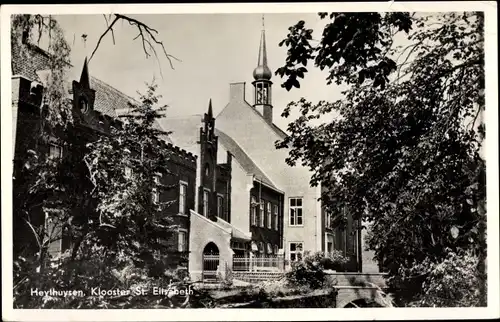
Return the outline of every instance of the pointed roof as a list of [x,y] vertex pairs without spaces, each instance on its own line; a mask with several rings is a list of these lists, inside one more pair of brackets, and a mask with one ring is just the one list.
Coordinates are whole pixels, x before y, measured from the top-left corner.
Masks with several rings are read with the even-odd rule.
[[211,98],[209,101],[209,102],[208,115],[208,116],[210,119],[213,118],[212,102]]
[[261,37],[259,49],[258,61],[257,66],[253,72],[253,76],[255,80],[270,80],[272,76],[272,73],[267,64],[267,54],[265,36],[264,17],[262,17],[262,21],[263,27],[261,33]]
[[85,57],[84,63],[79,83],[82,85],[84,85],[89,88],[90,86],[89,76],[88,67],[87,57]]

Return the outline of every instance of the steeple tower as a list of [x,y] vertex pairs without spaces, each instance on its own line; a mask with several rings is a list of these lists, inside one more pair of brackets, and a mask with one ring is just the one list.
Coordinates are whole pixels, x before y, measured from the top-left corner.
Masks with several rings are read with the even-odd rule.
[[272,123],[272,112],[271,93],[272,83],[270,80],[272,76],[272,73],[267,64],[267,54],[265,37],[264,14],[262,17],[262,25],[261,38],[259,50],[257,67],[253,71],[254,82],[251,83],[254,85],[254,107],[263,117],[268,122]]
[[89,78],[88,65],[87,57],[85,57],[84,63],[82,71],[80,78],[80,84],[85,85],[88,87],[90,86]]

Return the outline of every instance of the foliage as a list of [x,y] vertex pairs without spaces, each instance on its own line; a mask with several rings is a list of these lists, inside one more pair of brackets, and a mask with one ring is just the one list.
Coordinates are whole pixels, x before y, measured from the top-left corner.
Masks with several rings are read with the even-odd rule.
[[291,270],[285,274],[287,279],[292,285],[301,286],[307,286],[313,289],[315,289],[323,287],[325,282],[325,269],[335,269],[343,266],[348,260],[339,252],[334,252],[332,256],[325,255],[325,252],[316,252],[311,254],[305,251],[303,259],[299,261],[292,262]]
[[[88,290],[92,287],[111,288],[115,287],[126,288],[138,278],[148,285],[179,279],[184,272],[178,272],[172,264],[184,259],[167,240],[175,229],[171,219],[159,214],[170,202],[153,203],[151,199],[151,186],[159,192],[172,188],[161,184],[153,185],[154,176],[158,171],[168,176],[169,153],[160,142],[165,133],[152,126],[165,107],[156,107],[159,97],[154,95],[156,85],[148,85],[146,94],[141,96],[141,102],[130,106],[130,114],[124,116],[125,122],[105,134],[88,133],[75,128],[73,104],[68,98],[67,69],[70,65],[70,48],[64,38],[63,31],[52,16],[32,15],[14,15],[11,20],[12,26],[11,40],[13,54],[21,54],[21,60],[31,61],[32,53],[43,51],[34,44],[47,35],[48,49],[42,53],[47,59],[44,73],[38,73],[43,86],[39,110],[23,111],[17,127],[27,132],[17,136],[14,181],[14,231],[24,233],[14,234],[14,307],[36,308],[43,307],[71,308],[82,307],[93,308],[109,305],[100,297],[30,297],[30,290],[36,288],[43,290],[55,289],[60,290],[77,289]],[[52,155],[49,147],[52,142],[64,149],[62,155]],[[50,254],[50,247],[61,243],[66,252],[62,254]],[[125,164],[134,174],[125,178],[123,174]],[[135,275],[123,279],[123,272],[133,270]],[[131,305],[132,299],[127,299],[123,305]],[[25,231],[33,233],[27,236]]]
[[32,59],[31,54],[32,44],[35,43],[39,44],[45,34],[48,36],[48,45],[47,52],[50,57],[47,68],[49,73],[44,75],[42,80],[45,84],[40,108],[43,124],[41,128],[41,136],[46,127],[52,128],[58,126],[64,126],[73,121],[71,109],[73,104],[66,98],[67,92],[66,78],[67,70],[70,65],[70,48],[64,37],[64,33],[58,23],[51,15],[47,16],[37,14],[35,15],[13,15],[11,19],[11,42],[13,51],[18,51],[22,58],[26,60]]
[[400,275],[404,277],[424,274],[428,274],[422,289],[426,296],[411,304],[414,306],[453,307],[487,306],[487,301],[485,289],[486,275],[478,268],[481,264],[481,259],[470,250],[459,250],[457,252],[447,249],[446,257],[440,262],[433,262],[427,259],[420,263],[415,263],[414,266],[407,270],[402,269]]
[[338,271],[343,271],[345,266],[348,262],[349,261],[348,257],[344,256],[343,252],[339,250],[334,250],[328,254],[322,260],[322,264],[325,269],[330,269]]
[[155,95],[156,85],[147,85],[147,92],[141,96],[141,104],[131,104],[129,113],[119,116],[124,120],[121,124],[111,128],[111,134],[102,135],[95,141],[87,144],[88,152],[84,158],[93,184],[99,218],[89,224],[92,228],[85,242],[102,245],[105,255],[133,261],[138,266],[153,264],[150,271],[158,275],[163,275],[163,268],[158,270],[154,266],[161,263],[165,265],[177,265],[177,251],[172,249],[171,239],[177,227],[174,223],[172,217],[164,215],[164,210],[171,205],[172,201],[154,200],[155,195],[160,196],[162,192],[173,188],[162,183],[170,174],[169,163],[171,152],[161,141],[162,136],[168,133],[154,127],[156,119],[160,117],[167,106],[156,107],[159,97]]
[[486,214],[485,209],[485,165],[479,151],[486,131],[481,117],[485,107],[484,91],[484,18],[481,12],[451,12],[428,14],[388,13],[320,13],[321,18],[329,19],[318,45],[312,45],[312,32],[302,21],[291,27],[288,36],[279,44],[289,47],[285,64],[275,72],[285,79],[282,86],[289,90],[300,85],[298,79],[305,78],[307,62],[313,60],[315,67],[329,71],[327,81],[347,87],[338,101],[313,103],[303,99],[289,104],[281,116],[288,117],[292,109],[298,109],[301,115],[288,126],[289,135],[277,144],[277,148],[290,148],[287,164],[294,165],[299,162],[313,170],[311,184],[326,188],[321,198],[330,210],[347,209],[346,213],[371,223],[372,234],[369,246],[390,276],[389,283],[394,289],[398,300],[407,303],[424,298],[423,284],[428,276],[424,274],[398,276],[402,270],[409,271],[415,262],[439,264],[448,256],[448,248],[458,253],[462,250],[473,250],[479,258],[479,271],[484,271]]
[[[14,178],[13,200],[14,208],[14,228],[23,227],[32,232],[29,244],[24,246],[35,248],[40,264],[44,262],[49,245],[60,240],[62,233],[75,218],[74,208],[86,207],[88,203],[82,186],[76,186],[71,182],[80,181],[84,178],[83,172],[70,171],[75,168],[74,157],[65,153],[61,157],[52,155],[46,150],[50,142],[63,146],[65,150],[71,150],[78,146],[79,142],[65,140],[69,135],[73,120],[72,105],[67,98],[66,69],[69,65],[70,48],[64,39],[63,31],[52,16],[30,15],[13,15],[11,19],[11,41],[13,54],[20,55],[20,59],[30,61],[35,46],[31,43],[39,43],[44,34],[49,34],[48,52],[49,58],[45,67],[48,73],[40,76],[45,86],[39,101],[40,109],[31,116],[19,120],[18,128],[23,128],[31,142],[25,142],[18,136],[20,154],[16,156]],[[19,236],[15,236],[14,250],[17,254],[28,255],[17,242]],[[40,269],[45,269],[41,264]]]
[[233,284],[234,277],[232,271],[226,264],[224,274],[223,276],[221,272],[218,272],[217,277],[217,278],[220,282],[220,288],[225,289],[230,289]]
[[[168,289],[170,284],[181,280],[182,273],[176,272],[167,275],[163,278],[156,278],[150,277],[146,269],[138,268],[129,263],[118,263],[115,259],[98,257],[76,260],[72,260],[68,253],[67,254],[58,260],[47,260],[47,268],[42,272],[34,268],[40,263],[36,257],[20,258],[14,262],[14,277],[16,281],[13,292],[14,308],[35,309],[45,308],[64,309],[133,308],[167,308],[171,307],[162,305],[165,297],[151,294],[153,287]],[[32,295],[31,291],[49,291],[82,291],[84,295],[71,293],[61,296],[60,294]],[[97,289],[124,292],[104,296],[92,292]],[[138,295],[137,290],[147,290],[149,295]]]
[[295,284],[289,279],[285,276],[286,277],[278,280],[264,281],[259,284],[260,290],[267,294],[271,298],[281,297],[285,296],[294,295],[305,294],[311,292],[311,288],[307,285],[302,284],[302,285]]

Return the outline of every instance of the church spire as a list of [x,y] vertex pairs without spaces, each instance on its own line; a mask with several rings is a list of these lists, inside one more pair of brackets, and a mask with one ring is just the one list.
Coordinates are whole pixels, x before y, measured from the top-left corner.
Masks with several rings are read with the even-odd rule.
[[89,77],[88,66],[87,57],[85,57],[84,63],[79,83],[88,87],[90,87]]
[[209,103],[208,112],[208,116],[210,119],[213,118],[212,104],[212,100],[210,98]]
[[254,86],[254,107],[268,123],[272,123],[272,105],[271,96],[272,82],[270,81],[272,73],[267,64],[267,52],[265,35],[264,14],[262,17],[262,27],[257,66],[253,72],[254,82],[252,83]]
[[262,80],[260,79],[270,80],[272,75],[272,74],[267,64],[267,54],[265,34],[265,30],[264,15],[262,17],[262,27],[260,44],[259,48],[258,61],[257,66],[254,71],[253,74],[255,80]]

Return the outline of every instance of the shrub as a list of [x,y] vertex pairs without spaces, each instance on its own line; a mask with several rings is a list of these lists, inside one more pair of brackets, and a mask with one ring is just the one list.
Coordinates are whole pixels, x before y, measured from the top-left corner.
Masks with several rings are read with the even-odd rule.
[[259,289],[266,293],[270,298],[281,297],[291,295],[305,294],[311,291],[310,287],[307,285],[299,285],[293,284],[286,278],[282,278],[282,279],[270,281],[264,281],[259,284]]
[[233,279],[234,279],[232,270],[226,265],[225,270],[224,276],[223,277],[221,272],[218,272],[218,279],[220,282],[220,288],[225,289],[231,288],[233,284]]
[[321,262],[324,268],[325,269],[329,269],[339,271],[344,271],[345,267],[345,263],[346,265],[349,259],[345,256],[343,254],[340,250],[333,250],[332,252],[326,255],[322,258]]
[[[138,288],[150,290],[155,286],[167,288],[169,284],[187,278],[186,271],[182,269],[165,270],[161,276],[151,276],[150,270],[146,267],[137,267],[130,261],[122,261],[116,258],[110,258],[98,256],[82,259],[71,259],[66,252],[58,259],[47,259],[43,265],[39,265],[39,259],[37,255],[21,257],[14,261],[14,268],[13,307],[18,308],[36,309],[43,308],[62,309],[85,308],[123,308],[128,307],[141,308],[153,308],[156,304],[157,297],[135,296],[132,291]],[[84,292],[83,298],[79,294],[60,296],[32,296],[31,291],[37,289],[41,291],[49,291],[80,290]],[[92,288],[100,288],[104,290],[118,289],[123,290],[131,290],[131,295],[102,297],[91,293]]]
[[339,252],[334,252],[333,256],[326,255],[322,252],[316,252],[311,254],[307,251],[301,261],[292,262],[291,270],[285,274],[287,279],[292,285],[301,286],[305,285],[313,289],[315,289],[323,287],[325,282],[325,276],[324,269],[334,269],[344,265],[348,260]]
[[439,307],[467,307],[486,306],[486,275],[481,271],[481,258],[469,250],[452,251],[448,249],[447,257],[439,263],[433,263],[428,259],[416,265],[411,271],[412,274],[425,274],[425,279],[423,283],[422,296],[411,304],[412,306]]

